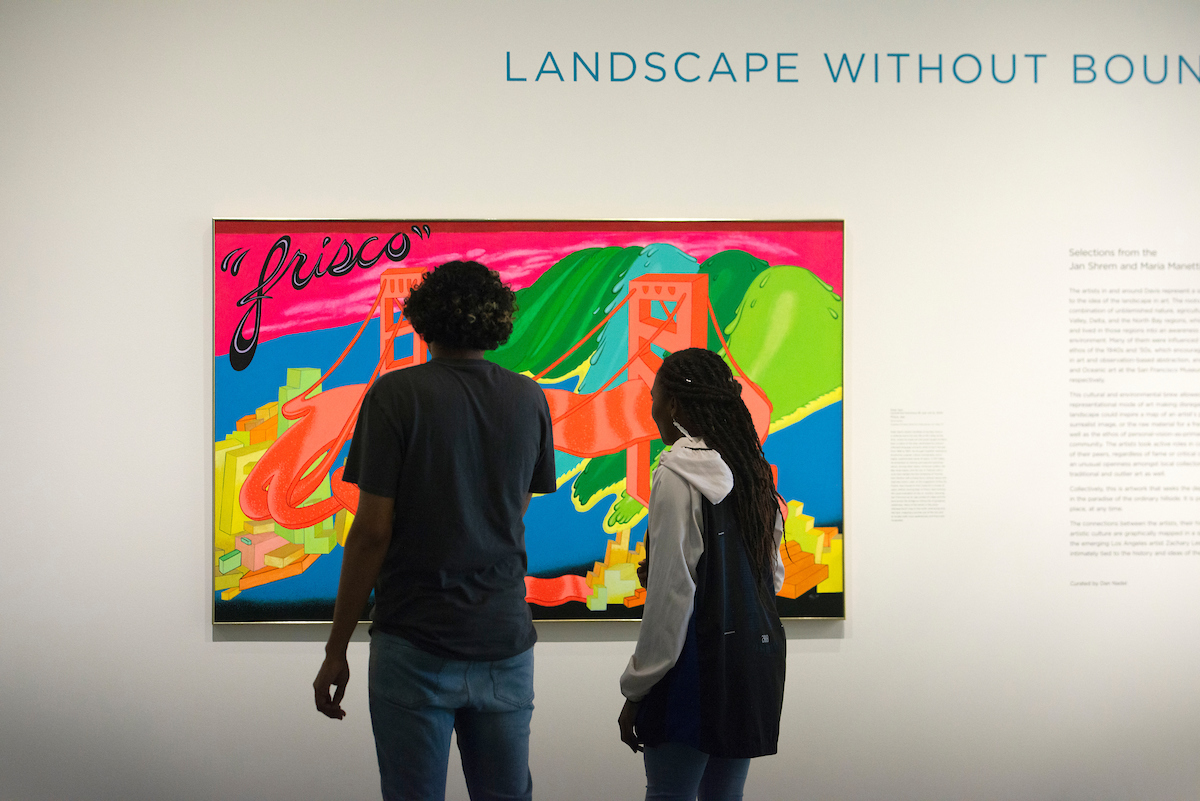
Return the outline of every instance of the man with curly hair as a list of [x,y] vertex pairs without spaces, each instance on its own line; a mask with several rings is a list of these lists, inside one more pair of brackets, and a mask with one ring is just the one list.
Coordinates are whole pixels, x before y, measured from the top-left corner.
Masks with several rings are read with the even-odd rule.
[[345,717],[340,703],[348,680],[347,645],[373,586],[375,590],[368,680],[370,708],[384,799],[444,798],[451,730],[456,732],[466,782],[473,800],[531,798],[528,746],[533,695],[533,647],[536,637],[525,595],[526,560],[523,517],[533,494],[556,490],[551,420],[547,402],[536,382],[484,359],[484,352],[502,345],[512,333],[516,298],[496,273],[477,263],[455,261],[432,270],[406,300],[403,313],[431,350],[431,361],[382,375],[365,395],[342,478],[359,486],[360,502],[347,542],[326,658],[314,683],[316,708],[331,718]]

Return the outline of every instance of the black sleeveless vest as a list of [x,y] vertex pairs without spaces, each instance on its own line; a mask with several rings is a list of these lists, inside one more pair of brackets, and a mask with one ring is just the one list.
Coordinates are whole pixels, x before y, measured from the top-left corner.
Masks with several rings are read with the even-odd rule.
[[733,500],[729,496],[717,506],[702,498],[704,551],[698,562],[694,609],[683,648],[675,666],[657,682],[640,704],[636,732],[647,745],[655,746],[665,742],[682,742],[712,756],[731,758],[754,757],[776,753],[784,689],[786,637],[775,606],[771,575],[764,577],[769,604],[765,604],[756,586],[745,547],[739,534]]

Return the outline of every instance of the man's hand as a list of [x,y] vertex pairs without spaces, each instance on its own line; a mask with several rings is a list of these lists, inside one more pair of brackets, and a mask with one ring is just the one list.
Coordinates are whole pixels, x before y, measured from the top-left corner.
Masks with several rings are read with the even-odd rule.
[[[340,720],[344,718],[345,713],[340,704],[345,692],[349,677],[349,669],[345,654],[341,655],[327,655],[314,681],[315,702],[317,710],[329,717]],[[330,698],[330,686],[336,686],[336,690]]]
[[638,702],[626,700],[618,719],[621,740],[635,753],[643,750],[642,742],[635,733],[635,723],[639,706]]
[[[325,660],[313,684],[317,710],[331,718],[342,719],[346,715],[340,705],[349,679],[349,671],[346,658],[347,648],[379,573],[391,539],[394,508],[394,499],[360,491],[357,512],[343,550],[341,571],[332,624],[325,650]],[[330,697],[330,686],[336,686],[336,692]]]

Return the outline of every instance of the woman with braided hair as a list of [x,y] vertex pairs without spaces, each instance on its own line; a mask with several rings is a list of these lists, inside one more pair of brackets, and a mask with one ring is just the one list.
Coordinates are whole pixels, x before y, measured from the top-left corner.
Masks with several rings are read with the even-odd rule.
[[780,499],[739,385],[722,358],[707,349],[691,348],[668,355],[659,369],[652,391],[652,415],[666,446],[652,479],[647,536],[648,557],[640,573],[647,592],[638,643],[620,682],[626,702],[619,719],[622,740],[635,751],[643,750],[649,799],[741,799],[751,757],[776,753],[783,694],[786,643],[773,598],[785,577],[778,551],[783,528]]

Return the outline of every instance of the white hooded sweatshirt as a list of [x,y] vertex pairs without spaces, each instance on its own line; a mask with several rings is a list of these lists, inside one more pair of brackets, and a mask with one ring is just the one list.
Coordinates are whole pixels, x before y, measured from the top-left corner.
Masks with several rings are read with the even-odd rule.
[[[653,477],[647,538],[650,569],[643,616],[637,644],[620,682],[623,695],[631,701],[640,701],[675,664],[683,647],[694,606],[696,583],[696,568],[704,547],[701,529],[703,517],[701,497],[716,505],[728,496],[734,485],[732,473],[717,451],[708,448],[701,438],[685,436],[674,443],[671,449],[662,453]],[[781,514],[776,520],[774,585],[776,591],[782,588],[785,569],[777,552],[784,529]]]

